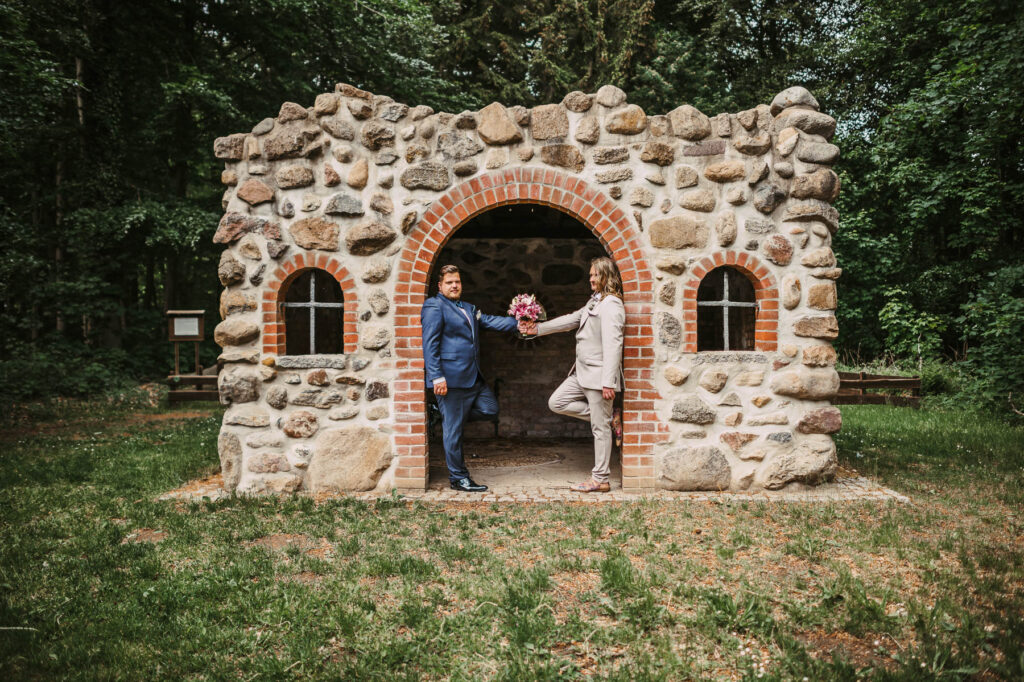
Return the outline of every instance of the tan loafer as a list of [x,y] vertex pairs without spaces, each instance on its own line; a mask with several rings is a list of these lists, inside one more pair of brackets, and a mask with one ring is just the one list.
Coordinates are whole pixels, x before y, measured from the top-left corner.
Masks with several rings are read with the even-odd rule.
[[590,479],[591,480],[571,486],[572,491],[584,493],[605,492],[610,492],[610,482],[604,482],[600,483]]

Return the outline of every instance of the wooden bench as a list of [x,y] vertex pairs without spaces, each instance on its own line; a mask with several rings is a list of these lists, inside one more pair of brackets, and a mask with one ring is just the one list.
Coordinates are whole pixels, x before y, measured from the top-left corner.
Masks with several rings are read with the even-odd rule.
[[218,375],[214,374],[210,375],[169,375],[167,379],[170,390],[168,395],[169,403],[189,401],[219,401],[219,392],[217,388]]
[[[862,372],[839,372],[840,386],[837,395],[832,399],[832,403],[837,405],[850,404],[874,404],[900,406],[920,407],[921,393],[921,377],[902,377],[870,374]],[[910,393],[907,395],[893,395],[886,393],[870,393],[866,391],[874,389],[892,389]]]

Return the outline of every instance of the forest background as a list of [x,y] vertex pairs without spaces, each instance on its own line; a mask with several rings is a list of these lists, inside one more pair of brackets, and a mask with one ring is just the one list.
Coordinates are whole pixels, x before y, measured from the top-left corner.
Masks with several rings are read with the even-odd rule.
[[[567,92],[616,84],[649,113],[665,113],[686,102],[710,114],[751,108],[793,84],[805,85],[838,122],[841,226],[833,244],[841,267],[838,347],[846,364],[878,363],[923,374],[926,390],[938,399],[1014,415],[1011,404],[1024,405],[1024,137],[1024,5],[1014,0],[524,0],[134,0],[0,0],[0,403],[91,394],[166,375],[173,362],[163,313],[166,309],[205,308],[214,323],[220,287],[215,274],[220,251],[210,240],[221,213],[220,163],[212,155],[213,138],[248,129],[287,101],[308,103],[341,81],[408,103],[456,113],[497,101],[528,106],[559,101]],[[209,365],[218,351],[210,340],[202,350]]]

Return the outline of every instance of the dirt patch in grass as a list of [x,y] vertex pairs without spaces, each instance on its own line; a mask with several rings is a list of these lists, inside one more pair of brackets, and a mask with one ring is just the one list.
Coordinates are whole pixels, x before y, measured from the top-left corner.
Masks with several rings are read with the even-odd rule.
[[895,663],[890,657],[882,655],[876,651],[883,642],[869,638],[858,638],[848,633],[842,631],[834,632],[813,631],[809,632],[796,633],[795,637],[806,646],[811,656],[818,659],[829,659],[836,655],[858,668],[884,668],[891,669],[895,668]]
[[121,544],[140,543],[150,543],[155,544],[165,540],[168,534],[164,531],[146,528],[142,528],[126,535]]

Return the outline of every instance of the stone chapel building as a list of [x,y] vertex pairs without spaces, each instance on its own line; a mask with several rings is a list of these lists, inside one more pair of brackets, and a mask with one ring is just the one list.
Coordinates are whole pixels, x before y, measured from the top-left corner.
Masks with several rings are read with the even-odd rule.
[[[836,125],[805,88],[788,88],[766,106],[709,117],[687,104],[664,115],[649,115],[610,84],[593,94],[570,92],[561,103],[527,108],[493,103],[477,112],[440,113],[340,84],[308,108],[291,102],[247,132],[216,139],[214,153],[225,161],[223,215],[213,241],[226,246],[217,271],[224,288],[215,339],[223,348],[219,388],[226,410],[218,443],[225,487],[241,492],[424,489],[428,482],[428,397],[424,387],[419,312],[444,262],[462,268],[466,299],[501,315],[515,293],[535,292],[552,317],[572,311],[586,301],[589,258],[608,254],[622,273],[625,309],[622,482],[625,491],[777,489],[794,482],[814,484],[834,476],[840,412],[828,403],[839,387],[831,341],[837,336],[835,281],[841,273],[829,244],[837,228],[838,177],[830,168],[840,150],[829,142]],[[493,334],[482,353],[485,376],[500,383],[501,437],[590,435],[587,425],[548,413],[545,400],[571,365],[574,339],[567,333],[530,342]]]

